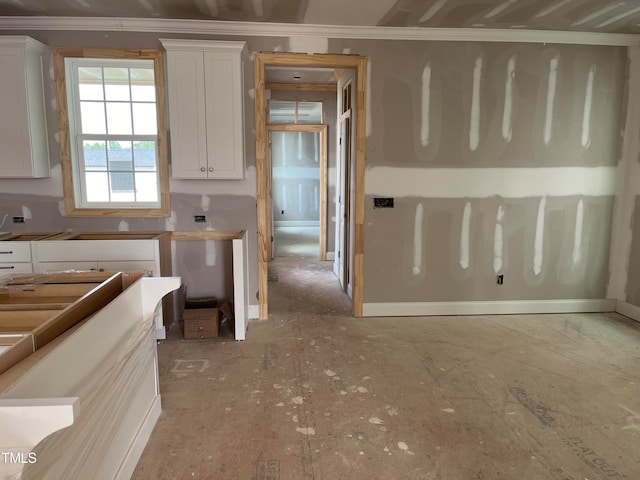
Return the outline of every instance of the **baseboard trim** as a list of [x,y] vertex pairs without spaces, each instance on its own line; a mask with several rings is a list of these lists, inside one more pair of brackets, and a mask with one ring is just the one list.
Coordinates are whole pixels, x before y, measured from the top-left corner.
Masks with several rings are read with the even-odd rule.
[[326,256],[327,261],[334,261],[335,259],[335,252],[327,252],[327,258]]
[[319,221],[308,221],[300,220],[298,221],[274,221],[274,226],[277,227],[320,227]]
[[248,318],[251,320],[260,318],[259,317],[259,305],[249,305],[248,308]]
[[[386,303],[363,303],[363,316],[420,316],[475,315],[526,314],[549,313],[568,313],[609,312],[616,311],[616,299],[569,299],[565,300],[535,300],[513,301],[441,302],[408,302]],[[640,316],[640,308],[637,309]]]
[[616,304],[615,311],[620,314],[625,316],[635,321],[640,322],[640,307],[634,305],[620,300],[618,300]]

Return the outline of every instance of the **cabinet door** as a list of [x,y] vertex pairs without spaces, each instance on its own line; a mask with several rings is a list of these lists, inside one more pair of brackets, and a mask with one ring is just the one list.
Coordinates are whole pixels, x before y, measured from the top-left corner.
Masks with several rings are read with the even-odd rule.
[[2,132],[2,161],[0,161],[0,177],[49,177],[49,164],[43,84],[43,57],[47,47],[30,38],[22,36],[0,37],[0,106],[0,132]]
[[171,153],[172,177],[177,178],[207,178],[206,126],[203,52],[172,51],[167,53],[169,118]]
[[206,127],[207,139],[208,178],[239,179],[244,177],[244,144],[243,131],[244,127],[242,98],[243,92],[242,66],[240,55],[234,52],[205,52],[204,57],[206,109],[207,123]]

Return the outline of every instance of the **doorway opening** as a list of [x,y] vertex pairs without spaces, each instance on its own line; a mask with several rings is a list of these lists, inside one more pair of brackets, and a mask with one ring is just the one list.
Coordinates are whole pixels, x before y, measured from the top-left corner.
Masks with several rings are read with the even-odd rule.
[[271,229],[272,247],[270,253],[270,260],[277,257],[290,256],[317,258],[322,261],[327,260],[327,194],[328,190],[327,173],[327,125],[268,124],[267,128],[269,136],[269,150],[271,205]]
[[336,243],[335,255],[342,260],[342,270],[336,266],[333,271],[347,273],[349,286],[344,285],[352,299],[352,315],[362,316],[363,292],[364,207],[364,187],[366,96],[366,57],[354,55],[315,55],[284,53],[257,53],[254,58],[254,72],[256,123],[256,155],[258,242],[258,294],[261,320],[268,318],[268,262],[273,256],[273,239],[274,219],[272,195],[273,183],[269,145],[272,134],[267,124],[266,89],[266,79],[265,72],[267,67],[302,68],[331,68],[337,72],[352,71],[351,83],[353,90],[350,100],[352,112],[346,121],[340,116],[340,127],[349,129],[349,141],[353,146],[346,159],[342,159],[341,166],[342,172],[337,174],[350,195],[338,194],[338,203],[349,201],[342,209],[336,211],[336,237],[346,248],[341,247]]

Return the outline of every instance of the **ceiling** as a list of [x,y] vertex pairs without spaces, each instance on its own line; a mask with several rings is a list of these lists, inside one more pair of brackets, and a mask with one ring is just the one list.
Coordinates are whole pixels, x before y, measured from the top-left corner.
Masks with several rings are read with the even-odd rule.
[[107,0],[0,0],[0,16],[43,16],[165,18],[211,20],[369,26],[483,28],[558,30],[615,33],[640,33],[640,0],[348,0]]
[[317,68],[301,67],[297,68],[272,66],[265,67],[265,79],[267,83],[300,83],[327,84],[336,83],[333,68]]

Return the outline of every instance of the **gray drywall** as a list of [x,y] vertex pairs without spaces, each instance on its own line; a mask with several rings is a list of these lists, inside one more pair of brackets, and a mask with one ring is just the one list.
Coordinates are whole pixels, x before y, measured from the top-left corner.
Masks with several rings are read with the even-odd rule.
[[626,291],[626,301],[636,306],[640,306],[640,219],[640,196],[635,196],[635,206],[631,228],[632,228],[631,251],[628,266],[628,272]]

